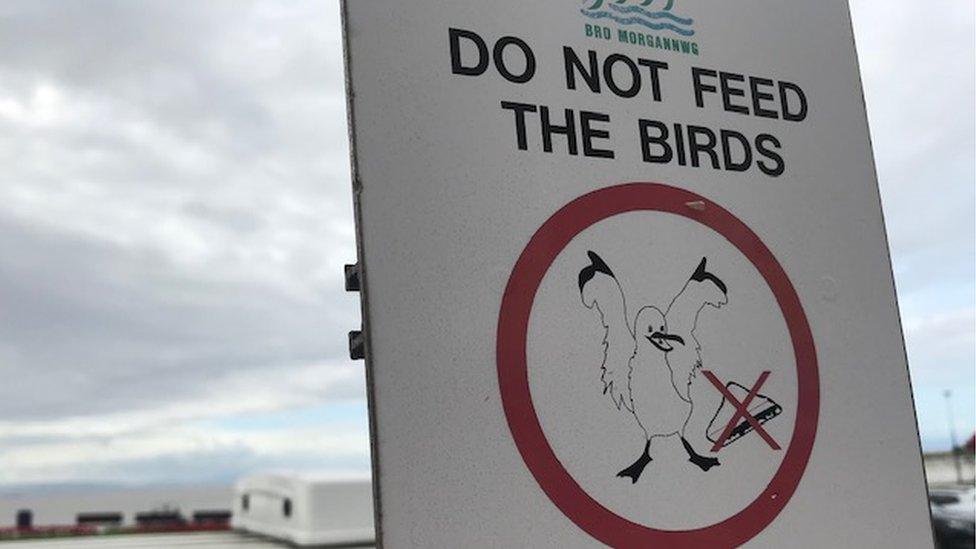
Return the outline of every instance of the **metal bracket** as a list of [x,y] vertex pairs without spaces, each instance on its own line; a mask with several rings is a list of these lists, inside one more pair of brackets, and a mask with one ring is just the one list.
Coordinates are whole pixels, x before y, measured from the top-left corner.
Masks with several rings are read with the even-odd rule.
[[345,290],[351,292],[357,292],[361,291],[361,283],[358,263],[356,264],[347,264],[344,266],[345,280]]
[[359,329],[354,331],[350,331],[348,335],[349,345],[349,355],[351,360],[363,360],[365,357],[365,340],[363,332]]

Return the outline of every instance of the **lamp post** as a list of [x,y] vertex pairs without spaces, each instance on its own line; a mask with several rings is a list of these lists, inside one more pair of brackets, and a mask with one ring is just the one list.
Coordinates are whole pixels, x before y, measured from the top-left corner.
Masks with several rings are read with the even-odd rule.
[[945,390],[943,394],[946,400],[947,411],[947,415],[949,423],[950,438],[952,447],[952,453],[956,474],[957,483],[962,485],[962,475],[958,444],[957,443],[953,413],[951,402],[951,396],[952,394],[950,390]]

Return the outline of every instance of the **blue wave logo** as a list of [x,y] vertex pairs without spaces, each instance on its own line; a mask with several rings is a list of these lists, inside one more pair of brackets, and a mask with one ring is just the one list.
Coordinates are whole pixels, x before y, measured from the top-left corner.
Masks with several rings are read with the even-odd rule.
[[580,10],[583,15],[594,20],[611,20],[620,25],[627,26],[637,25],[653,31],[669,31],[681,36],[687,37],[694,36],[693,19],[680,17],[671,12],[675,0],[666,0],[665,5],[658,11],[653,11],[649,8],[658,0],[586,0],[586,5]]

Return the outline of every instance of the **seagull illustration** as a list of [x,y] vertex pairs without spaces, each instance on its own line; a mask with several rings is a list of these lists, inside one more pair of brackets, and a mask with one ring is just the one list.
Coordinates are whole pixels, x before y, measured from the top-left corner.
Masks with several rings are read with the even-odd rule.
[[689,386],[702,366],[699,343],[694,334],[700,312],[708,306],[719,308],[727,303],[727,287],[719,278],[706,270],[706,258],[702,259],[697,268],[664,312],[652,305],[640,308],[631,326],[622,289],[613,272],[598,254],[587,251],[591,263],[579,272],[579,287],[583,304],[588,308],[598,310],[604,330],[604,359],[600,370],[604,390],[618,410],[625,411],[633,417],[644,434],[644,447],[641,456],[635,462],[618,473],[617,477],[630,478],[635,484],[651,460],[650,447],[653,439],[678,435],[691,463],[706,471],[719,464],[717,458],[700,456],[686,437],[685,431],[694,409]]

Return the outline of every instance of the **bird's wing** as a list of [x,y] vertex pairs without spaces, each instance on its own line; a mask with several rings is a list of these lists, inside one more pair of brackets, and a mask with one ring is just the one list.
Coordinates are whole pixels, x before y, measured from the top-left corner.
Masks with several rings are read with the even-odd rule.
[[627,318],[626,306],[622,290],[612,271],[596,253],[589,251],[590,264],[579,272],[579,285],[582,301],[587,308],[596,309],[600,314],[601,322],[605,330],[604,344],[604,358],[601,368],[601,379],[604,385],[604,393],[609,395],[618,409],[623,407],[633,412],[633,403],[629,385],[630,369],[630,361],[636,351],[636,343]]
[[665,315],[669,332],[674,333],[692,333],[697,325],[699,313],[707,306],[720,308],[728,302],[727,287],[725,283],[714,274],[706,270],[706,258],[703,258],[695,271],[678,294],[673,299]]
[[674,349],[666,359],[672,371],[672,382],[682,398],[691,401],[690,385],[702,365],[700,351],[701,347],[695,333],[701,311],[707,307],[720,308],[728,302],[727,285],[715,275],[706,270],[706,259],[703,257],[697,268],[681,290],[673,299],[665,315],[668,333],[683,335],[688,346],[681,345]]

